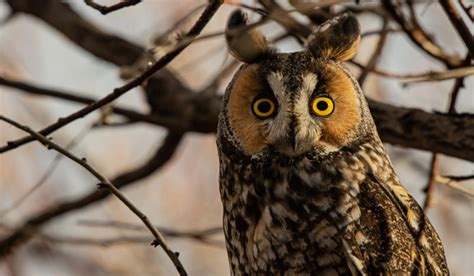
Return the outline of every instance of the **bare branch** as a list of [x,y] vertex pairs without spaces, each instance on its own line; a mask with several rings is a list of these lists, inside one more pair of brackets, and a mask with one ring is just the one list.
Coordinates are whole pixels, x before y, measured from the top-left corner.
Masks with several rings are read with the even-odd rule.
[[94,9],[99,11],[101,14],[105,15],[112,12],[128,7],[135,5],[141,2],[143,0],[121,0],[116,4],[110,6],[106,6],[95,3],[94,0],[84,0],[85,4],[86,4]]
[[152,244],[161,246],[175,266],[180,275],[187,275],[187,274],[176,253],[171,250],[164,240],[162,235],[151,223],[146,215],[142,212],[122,193],[103,175],[89,164],[85,158],[79,158],[67,150],[50,140],[46,137],[32,130],[28,127],[20,124],[10,119],[0,115],[0,119],[30,134],[35,139],[39,141],[49,149],[53,149],[65,156],[84,168],[97,178],[101,182],[97,185],[101,188],[106,188],[128,207],[138,218],[140,218],[153,235],[155,239]]
[[[0,77],[0,85],[17,89],[16,91],[28,93],[35,95],[41,95],[48,96],[83,104],[91,104],[97,101],[96,99],[82,96],[77,96],[78,93],[70,92],[65,92],[43,87],[36,86],[26,83],[7,79]],[[124,108],[111,106],[111,112],[128,118],[128,123],[142,122],[174,129],[177,130],[191,130],[188,125],[183,124],[183,121],[176,117],[166,116],[159,116],[155,114],[145,114],[132,110]],[[179,82],[173,82],[173,77],[166,72],[160,75],[166,76],[168,84],[176,85],[175,90],[188,94],[192,93],[190,90]]]
[[[389,72],[379,69],[373,68],[368,71],[383,77],[407,80],[411,82],[439,81],[468,76],[474,75],[474,66],[467,66],[465,67],[461,67],[454,69],[443,71],[432,71],[424,73],[410,74],[404,74]],[[366,66],[356,61],[352,60],[350,63],[364,70]]]
[[440,153],[471,161],[474,161],[474,115],[470,114],[451,114],[429,113],[418,109],[410,108],[402,108],[379,102],[373,100],[369,100],[369,106],[374,118],[379,133],[381,138],[384,142],[405,147],[415,148],[427,151]]
[[448,178],[449,178],[453,180],[461,182],[461,181],[465,181],[472,180],[474,179],[474,175],[457,176],[447,175],[441,177]]
[[404,79],[408,79],[409,81],[408,83],[418,82],[439,81],[440,81],[457,78],[463,78],[469,76],[474,75],[474,66],[469,66],[465,67],[462,67],[441,72],[429,72],[425,74],[415,75],[409,76]]
[[431,205],[433,188],[436,181],[435,179],[437,174],[438,168],[438,155],[435,153],[433,153],[431,159],[430,166],[430,170],[429,170],[427,183],[423,189],[423,192],[425,192],[426,196],[424,200],[423,206],[423,210],[426,212]]
[[[121,236],[106,238],[77,237],[60,237],[42,234],[41,233],[38,237],[49,242],[61,244],[66,244],[76,246],[96,246],[107,247],[117,245],[133,243],[145,244],[145,243],[149,242],[149,237],[141,235],[133,236]],[[176,238],[189,238],[200,243],[221,248],[225,248],[225,243],[222,241],[215,240],[207,238],[201,238],[197,239],[193,237],[185,236],[173,237]]]
[[456,179],[440,176],[439,175],[435,177],[435,179],[436,183],[443,184],[453,188],[460,191],[465,194],[470,195],[468,196],[474,197],[474,190],[466,188],[459,183],[459,181],[455,180]]
[[448,67],[452,68],[456,67],[460,65],[462,61],[458,58],[454,56],[449,55],[442,49],[436,44],[430,38],[417,22],[415,18],[411,18],[411,21],[407,20],[403,14],[402,15],[401,9],[391,2],[394,0],[382,0],[382,2],[385,7],[386,11],[390,13],[393,17],[403,29],[410,39],[420,48],[433,57],[445,63]]
[[[55,243],[84,246],[102,246],[106,247],[110,246],[119,245],[126,243],[136,243],[149,244],[150,238],[148,235],[127,235],[103,238],[89,237],[63,237],[44,233],[33,230],[31,235],[35,235],[40,239]],[[155,226],[162,234],[168,238],[188,239],[208,245],[215,246],[221,248],[225,245],[223,241],[210,237],[219,234],[223,234],[222,227],[212,227],[201,230],[197,230],[183,231]],[[85,221],[80,224],[92,227],[105,227],[126,230],[147,230],[147,228],[141,225],[112,221],[108,222],[109,221]],[[4,224],[0,224],[0,228],[2,228],[6,231],[12,231],[12,228]]]
[[[172,238],[188,238],[207,243],[211,241],[209,237],[217,234],[223,234],[222,226],[218,226],[210,227],[200,230],[190,230],[186,231],[173,229],[160,226],[155,226],[163,235]],[[106,221],[86,220],[82,220],[78,222],[81,225],[91,227],[101,227],[118,229],[123,230],[142,231],[147,229],[142,225],[133,224],[125,222],[117,221]],[[218,242],[213,240],[213,243]]]
[[468,50],[470,57],[474,59],[474,37],[469,28],[466,24],[457,10],[454,4],[451,0],[440,0],[440,3],[444,10],[447,15],[464,42],[464,43]]
[[[47,169],[43,174],[41,178],[25,193],[19,198],[12,203],[11,206],[3,210],[0,210],[0,218],[4,217],[10,212],[18,207],[31,195],[42,186],[51,175],[57,167],[64,156],[64,155],[58,153],[54,159],[50,164]],[[87,127],[76,135],[65,147],[66,150],[69,150],[78,144],[86,135],[91,130],[91,126],[87,126]]]
[[304,39],[310,35],[311,29],[295,20],[289,13],[289,11],[284,10],[280,5],[273,0],[258,0],[265,8],[268,12],[268,17],[274,20],[279,24],[288,30],[288,32],[296,38],[300,44],[304,44]]
[[52,0],[43,0],[39,1],[33,0],[6,0],[12,10],[19,13],[26,13],[37,17],[60,32],[77,45],[94,55],[109,62],[122,66],[132,64],[142,56],[144,52],[143,48],[130,42],[116,36],[100,30],[93,24],[85,20],[79,15],[66,3],[62,1]]
[[[64,215],[77,210],[81,210],[88,205],[99,202],[111,194],[106,190],[95,190],[77,199],[63,201],[56,204],[31,216],[24,224],[15,230],[2,240],[0,240],[0,258],[5,256],[12,248],[26,242],[33,237],[33,236],[42,225],[57,217]],[[116,187],[122,188],[148,176],[155,172],[171,159],[184,134],[177,132],[170,132],[167,136],[162,144],[152,157],[142,165],[137,168],[119,175],[112,180]]]
[[[426,196],[423,207],[425,211],[430,207],[433,187],[436,181],[438,157],[436,152],[433,152],[428,182],[424,189]],[[459,92],[463,86],[464,77],[460,77],[456,79],[450,95],[449,103],[448,108],[448,114],[456,114],[456,110],[455,108],[458,96],[459,96]],[[470,64],[470,54],[467,54],[463,64]]]
[[385,45],[388,34],[388,20],[384,19],[383,22],[382,31],[380,35],[380,37],[375,50],[368,62],[363,68],[361,73],[358,78],[359,85],[362,87],[370,71],[374,69],[381,54]]
[[468,17],[473,21],[474,21],[474,5],[472,3],[469,5],[464,2],[464,0],[459,0],[459,3],[462,8]]
[[[59,118],[57,122],[39,131],[40,135],[48,135],[53,132],[78,119],[83,117],[118,98],[127,92],[141,84],[170,62],[186,48],[191,42],[186,42],[165,55],[137,77],[124,85],[116,89],[110,94],[70,115],[63,118]],[[222,5],[222,0],[215,0],[210,2],[198,20],[185,36],[188,38],[193,38],[197,36],[207,24],[220,6]],[[30,142],[34,140],[32,136],[28,136],[15,141],[8,142],[6,146],[0,148],[0,153],[13,149]]]
[[[108,221],[96,220],[81,220],[77,222],[80,225],[92,227],[98,227],[115,228],[123,230],[142,231],[147,229],[142,225],[125,222],[112,220]],[[205,229],[201,230],[181,231],[160,226],[154,226],[160,230],[160,232],[165,235],[176,236],[198,236],[219,234],[223,234],[222,226],[209,227]]]

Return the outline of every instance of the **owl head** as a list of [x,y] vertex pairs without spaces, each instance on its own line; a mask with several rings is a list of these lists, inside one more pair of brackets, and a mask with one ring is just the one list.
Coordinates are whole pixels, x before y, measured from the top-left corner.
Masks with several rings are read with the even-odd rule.
[[218,137],[247,156],[257,156],[266,152],[277,152],[287,156],[300,156],[309,152],[323,155],[357,143],[374,133],[375,129],[365,99],[357,82],[342,62],[354,56],[358,48],[360,37],[360,30],[357,20],[351,15],[345,14],[328,21],[317,28],[308,39],[304,51],[292,53],[277,53],[268,43],[262,33],[255,29],[247,27],[247,17],[240,11],[235,11],[229,19],[226,32],[226,37],[231,54],[243,63],[226,90],[219,120]]

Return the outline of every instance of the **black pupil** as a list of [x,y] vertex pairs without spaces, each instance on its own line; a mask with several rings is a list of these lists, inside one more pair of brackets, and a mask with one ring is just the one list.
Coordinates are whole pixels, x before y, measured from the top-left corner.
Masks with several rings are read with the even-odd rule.
[[327,102],[323,101],[319,101],[317,104],[317,107],[318,109],[323,111],[327,109],[328,107],[328,106]]
[[258,104],[258,108],[260,112],[265,113],[269,112],[271,109],[271,104],[269,102],[265,101],[263,102],[262,102]]

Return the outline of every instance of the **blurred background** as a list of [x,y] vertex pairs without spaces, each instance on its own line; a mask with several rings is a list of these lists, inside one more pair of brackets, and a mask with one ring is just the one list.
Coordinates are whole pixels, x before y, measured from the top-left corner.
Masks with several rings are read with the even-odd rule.
[[[175,275],[175,268],[161,249],[148,246],[152,239],[149,232],[138,229],[142,223],[114,196],[48,221],[37,236],[0,261],[0,275]],[[172,250],[180,252],[180,258],[190,275],[229,275],[228,264],[220,226],[222,213],[218,187],[218,163],[214,134],[188,132],[168,162],[152,174],[123,189],[127,197],[150,218],[153,223],[178,236],[165,236]],[[39,18],[19,13],[9,20],[10,6],[6,1],[0,1],[0,76],[6,78],[98,99],[125,83],[120,76],[124,69],[97,57],[79,47]],[[34,142],[0,155],[0,237],[4,237],[27,220],[61,202],[70,201],[85,195],[96,189],[96,180],[81,167]],[[106,109],[76,121],[51,135],[58,144],[67,145],[73,141],[72,152],[84,158],[103,174],[111,178],[139,167],[147,161],[159,147],[167,133],[166,128],[142,123],[114,125],[122,120],[114,115],[107,119],[112,126],[90,127],[100,121]],[[187,0],[148,0],[105,16],[78,0],[62,1],[96,28],[149,49],[159,46],[155,51],[158,55],[163,47],[153,43],[177,22],[207,1]],[[449,186],[435,183],[428,215],[443,240],[450,269],[453,275],[471,275],[474,270],[473,197]],[[405,84],[403,80],[369,74],[363,89],[369,97],[398,106],[415,107],[431,112],[446,112],[454,80]],[[222,34],[211,38],[195,42],[166,67],[194,91],[201,91],[233,60],[229,55]],[[40,129],[79,109],[82,105],[52,97],[24,94],[6,86],[0,86],[0,114],[14,119],[35,129]],[[443,65],[422,52],[401,32],[390,32],[376,67],[394,73],[406,74],[445,70]],[[423,189],[428,182],[432,155],[428,152],[386,145],[396,170],[404,184],[421,205],[426,198]],[[425,1],[415,4],[416,13],[422,25],[448,53],[462,57],[468,52],[437,1]],[[439,155],[435,169],[441,175],[466,175],[474,173],[474,163]],[[115,101],[113,105],[147,113],[150,108],[141,89],[136,88]],[[474,80],[473,76],[466,78],[455,108],[460,113],[474,111]],[[235,6],[223,5],[202,33],[207,34],[223,31],[227,17]],[[365,37],[354,60],[365,64],[377,45],[378,35]],[[363,33],[380,30],[382,23],[381,17],[362,12],[359,17]],[[24,136],[22,132],[2,122],[0,126],[0,145]],[[297,41],[290,37],[276,43],[281,52],[293,52],[301,49]],[[271,38],[285,30],[274,22],[260,28]],[[197,18],[202,8],[177,27],[186,31]],[[218,93],[222,94],[232,74],[226,74],[219,84]],[[188,234],[210,229],[211,234],[196,238]],[[99,243],[115,237],[129,237],[121,242]],[[462,182],[466,189],[474,189],[474,182]],[[278,1],[284,8],[291,9],[287,1]],[[359,68],[349,65],[354,74],[360,72]],[[104,1],[98,3],[109,5],[117,1]],[[252,6],[254,1],[241,1]],[[375,0],[364,5],[376,5]]]

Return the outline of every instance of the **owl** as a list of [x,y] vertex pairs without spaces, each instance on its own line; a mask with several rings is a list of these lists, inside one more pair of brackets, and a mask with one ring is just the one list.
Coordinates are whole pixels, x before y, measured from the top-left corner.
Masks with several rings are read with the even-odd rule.
[[230,267],[232,275],[445,275],[449,274],[440,238],[420,207],[401,184],[379,137],[363,93],[356,80],[343,63],[356,53],[360,39],[360,28],[354,16],[345,14],[328,21],[316,28],[308,39],[303,51],[291,53],[277,53],[258,30],[249,28],[245,14],[236,10],[228,20],[226,36],[231,54],[243,63],[226,89],[219,117],[217,138],[220,166],[219,183],[223,209],[223,224]]

